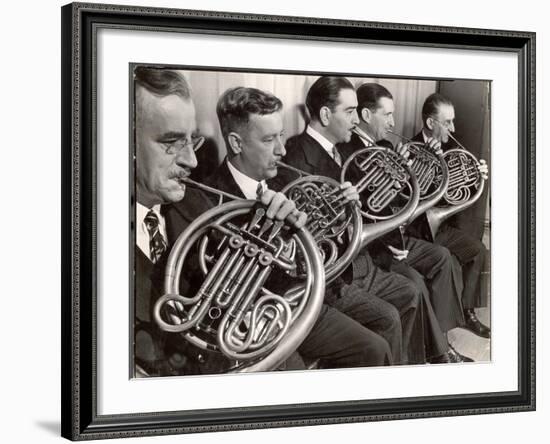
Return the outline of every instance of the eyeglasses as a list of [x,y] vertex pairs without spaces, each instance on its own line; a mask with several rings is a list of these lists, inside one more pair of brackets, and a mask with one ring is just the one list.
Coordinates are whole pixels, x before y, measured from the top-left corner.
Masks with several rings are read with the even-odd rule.
[[166,149],[166,153],[170,155],[179,154],[185,149],[191,147],[195,153],[201,148],[205,141],[205,137],[201,136],[193,137],[189,140],[183,141],[177,141],[169,145]]
[[439,120],[432,117],[432,120],[437,123],[442,127],[445,129],[449,130],[452,127],[453,123],[452,121],[447,121],[443,122]]

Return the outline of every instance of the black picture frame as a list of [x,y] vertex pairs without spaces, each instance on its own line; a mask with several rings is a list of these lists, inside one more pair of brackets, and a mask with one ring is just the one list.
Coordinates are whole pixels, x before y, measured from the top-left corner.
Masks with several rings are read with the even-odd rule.
[[[72,3],[62,8],[62,261],[62,436],[72,440],[93,439],[323,424],[524,411],[535,410],[535,33],[497,30],[440,27],[419,25],[349,21],[313,18],[274,16],[93,4]],[[98,415],[96,368],[96,214],[96,95],[95,71],[96,31],[99,27],[252,36],[360,43],[393,44],[442,48],[513,52],[518,56],[519,76],[519,134],[518,147],[519,171],[518,232],[519,246],[518,269],[519,295],[518,318],[518,391],[393,399],[381,401],[372,400],[163,412],[140,414]]]

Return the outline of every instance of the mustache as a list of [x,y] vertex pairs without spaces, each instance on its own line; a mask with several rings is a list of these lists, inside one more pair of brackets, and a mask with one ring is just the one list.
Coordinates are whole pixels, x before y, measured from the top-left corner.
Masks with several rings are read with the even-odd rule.
[[191,174],[191,170],[189,169],[180,169],[179,171],[174,174],[174,178],[180,180],[190,176]]

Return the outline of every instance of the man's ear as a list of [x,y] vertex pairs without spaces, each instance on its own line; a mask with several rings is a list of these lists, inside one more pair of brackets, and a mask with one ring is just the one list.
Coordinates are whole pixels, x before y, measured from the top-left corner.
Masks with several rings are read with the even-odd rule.
[[242,151],[242,141],[241,137],[238,133],[234,132],[231,132],[228,136],[227,138],[228,142],[228,148],[231,152],[232,156],[240,154]]
[[365,122],[369,124],[372,116],[372,112],[369,109],[365,107],[366,108],[362,108],[360,115],[361,119]]
[[320,121],[323,126],[328,126],[330,122],[331,111],[329,107],[325,106],[322,106],[319,112],[319,115]]
[[425,122],[426,127],[431,131],[433,131],[434,125],[434,119],[432,117],[428,117]]

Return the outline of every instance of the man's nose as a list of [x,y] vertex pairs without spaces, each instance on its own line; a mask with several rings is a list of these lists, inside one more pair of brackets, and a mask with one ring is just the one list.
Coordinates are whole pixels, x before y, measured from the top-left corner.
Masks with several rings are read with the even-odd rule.
[[357,110],[354,110],[354,111],[352,115],[352,122],[354,125],[358,125],[360,121],[359,120],[358,113],[357,115]]
[[454,133],[455,131],[455,129],[454,122],[451,122],[448,129],[449,129],[449,132]]
[[394,117],[392,116],[390,116],[389,121],[388,120],[389,126],[390,128],[394,128],[395,124]]
[[275,154],[279,155],[283,158],[286,154],[286,150],[284,144],[283,139],[279,137],[278,139],[277,137],[277,141],[275,149]]
[[195,152],[192,147],[186,147],[177,154],[176,159],[176,163],[181,166],[188,167],[186,168],[192,169],[196,168],[198,164],[197,158]]

